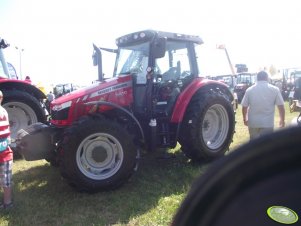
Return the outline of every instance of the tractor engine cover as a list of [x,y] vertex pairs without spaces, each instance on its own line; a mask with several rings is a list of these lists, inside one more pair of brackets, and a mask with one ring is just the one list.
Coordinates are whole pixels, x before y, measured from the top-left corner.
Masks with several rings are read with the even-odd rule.
[[16,151],[20,153],[27,161],[32,161],[37,160],[46,159],[50,158],[53,154],[54,147],[55,147],[52,141],[52,138],[55,132],[55,129],[48,126],[42,123],[35,123],[24,129],[19,130],[18,132],[16,141],[17,147]]

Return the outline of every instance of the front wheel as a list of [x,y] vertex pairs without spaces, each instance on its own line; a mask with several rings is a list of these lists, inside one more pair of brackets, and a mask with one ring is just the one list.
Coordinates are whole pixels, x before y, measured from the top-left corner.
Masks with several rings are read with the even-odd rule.
[[62,148],[61,170],[63,176],[80,191],[94,192],[102,190],[113,189],[124,183],[131,175],[134,171],[136,164],[137,149],[133,142],[133,137],[119,124],[100,116],[86,116],[81,119],[65,132]]
[[230,101],[226,97],[226,96],[217,90],[209,90],[208,92],[198,93],[191,101],[188,107],[182,123],[179,140],[182,147],[181,148],[185,155],[193,160],[197,161],[202,159],[211,160],[222,156],[229,147],[233,137],[235,121],[233,108]]

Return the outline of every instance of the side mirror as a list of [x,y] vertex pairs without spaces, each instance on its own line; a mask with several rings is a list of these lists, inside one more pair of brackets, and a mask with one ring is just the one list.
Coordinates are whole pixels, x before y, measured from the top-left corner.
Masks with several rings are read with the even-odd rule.
[[159,38],[155,40],[152,44],[152,53],[154,58],[161,58],[165,56],[166,46],[166,39],[164,38]]
[[93,62],[93,66],[97,66],[98,64],[97,60],[98,61],[97,59],[97,55],[95,51],[94,50],[92,57]]
[[102,65],[102,55],[100,50],[94,43],[93,46],[94,51],[92,57],[93,61],[93,65],[96,66],[98,66],[98,80],[101,81],[103,80]]

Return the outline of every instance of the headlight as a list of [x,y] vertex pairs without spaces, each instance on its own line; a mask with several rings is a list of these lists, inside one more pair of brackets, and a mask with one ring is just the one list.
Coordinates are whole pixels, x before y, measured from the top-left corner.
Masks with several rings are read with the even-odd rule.
[[62,110],[66,108],[69,108],[71,105],[72,101],[69,101],[61,104],[59,104],[52,106],[52,109],[50,110],[54,111],[58,111]]

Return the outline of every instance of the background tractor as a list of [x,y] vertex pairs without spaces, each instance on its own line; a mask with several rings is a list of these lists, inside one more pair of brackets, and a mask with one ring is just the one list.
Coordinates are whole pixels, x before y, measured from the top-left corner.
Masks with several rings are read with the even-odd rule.
[[234,87],[234,91],[237,95],[238,100],[239,104],[242,100],[245,93],[247,89],[248,88],[254,84],[255,84],[256,80],[256,73],[250,73],[244,72],[236,75],[236,84]]
[[292,71],[287,79],[287,84],[288,90],[287,88],[288,94],[288,99],[290,104],[292,104],[293,100],[301,100],[301,69],[297,70]]
[[[51,121],[47,124],[37,123],[24,130],[19,130],[18,143],[18,149],[24,156],[26,160],[46,159],[55,165],[59,165],[63,177],[79,190],[91,192],[116,188],[125,182],[137,168],[139,159],[142,151],[154,151],[159,148],[174,148],[179,143],[186,156],[195,161],[204,160],[213,160],[222,156],[227,151],[232,140],[235,124],[234,112],[232,104],[233,96],[228,88],[224,83],[199,77],[199,62],[198,54],[203,40],[197,36],[148,30],[129,34],[116,39],[117,49],[100,48],[94,45],[93,63],[98,67],[98,81],[90,86],[74,91],[51,102]],[[113,75],[111,79],[104,79],[102,69],[102,51],[107,51],[117,55]]]
[[54,94],[56,98],[71,92],[79,88],[78,86],[72,83],[65,83],[63,84],[58,84],[54,87],[53,88],[53,94]]
[[46,97],[44,93],[36,87],[25,81],[17,79],[17,74],[14,68],[11,64],[7,63],[4,54],[3,50],[10,46],[5,40],[0,37],[0,89],[3,93],[4,97],[2,104],[2,106],[7,110],[9,117],[12,141],[11,145],[13,149],[15,146],[15,140],[17,133],[20,129],[26,128],[30,125],[37,122],[46,122],[46,113],[44,106],[44,100]]
[[301,125],[301,70],[299,69],[300,70],[296,70],[290,74],[290,78],[291,86],[290,84],[291,89],[290,90],[289,97],[290,111],[293,112],[300,112],[299,116],[293,119],[292,124]]
[[[275,78],[272,77],[272,84],[278,87],[282,93],[283,99],[289,101],[291,105],[293,98],[294,100],[294,92],[296,84],[295,80],[301,77],[301,68],[285,68],[280,70],[279,71],[278,76]],[[298,90],[296,94],[298,95]],[[282,71],[282,73],[279,72]]]

